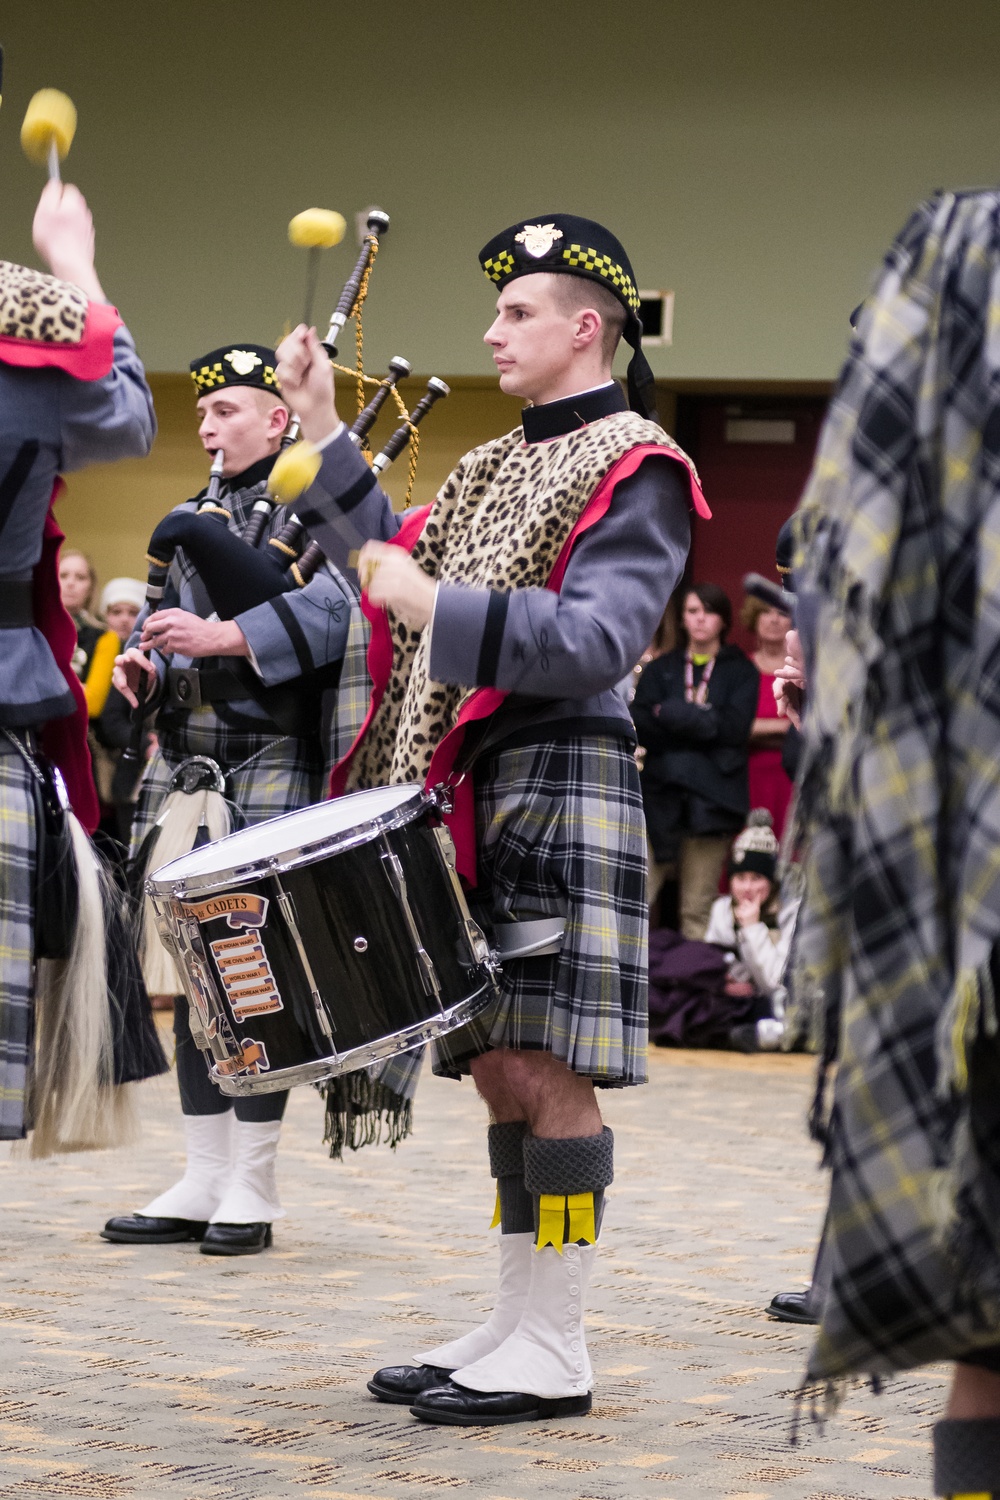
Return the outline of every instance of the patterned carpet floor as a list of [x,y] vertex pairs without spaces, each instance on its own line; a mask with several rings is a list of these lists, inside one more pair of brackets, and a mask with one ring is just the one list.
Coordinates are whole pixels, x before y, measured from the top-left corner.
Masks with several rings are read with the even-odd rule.
[[96,1234],[107,1215],[139,1207],[176,1176],[180,1163],[177,1103],[172,1079],[143,1086],[144,1140],[136,1149],[32,1163],[0,1145],[0,1500],[85,1497],[89,1500],[401,1500],[451,1492],[480,1499],[681,1500],[918,1500],[929,1495],[929,1427],[942,1405],[946,1371],[932,1368],[903,1378],[879,1397],[857,1390],[823,1433],[806,1422],[799,1447],[788,1436],[810,1330],[769,1321],[760,1310],[776,1290],[799,1288],[808,1276],[825,1186],[802,1123],[812,1081],[809,1059],[657,1052],[650,1087],[601,1096],[617,1142],[617,1169],[591,1301],[590,1340],[597,1381],[593,1413],[583,1420],[492,1429],[433,1428],[366,1396],[366,1375],[477,1322],[489,1309],[496,1251],[486,1231],[494,1201],[485,1166],[484,1112],[470,1085],[423,1078],[416,1102],[416,1132],[397,1152],[368,1147],[341,1166],[323,1155],[320,1102],[311,1089],[293,1091],[278,1165],[288,1217],[277,1225],[272,1251],[238,1261],[205,1257],[192,1245],[139,1248],[108,1245]]

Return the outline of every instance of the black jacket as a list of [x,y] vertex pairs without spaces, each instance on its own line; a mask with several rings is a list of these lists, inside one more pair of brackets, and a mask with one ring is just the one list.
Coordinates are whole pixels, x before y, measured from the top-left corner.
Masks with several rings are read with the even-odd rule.
[[[675,858],[677,840],[682,832],[705,834],[738,832],[749,810],[747,770],[750,732],[759,702],[759,672],[738,646],[723,645],[716,659],[704,707],[685,701],[685,653],[680,647],[652,661],[642,671],[632,708],[638,739],[647,751],[641,780],[651,841],[658,859]],[[695,682],[700,682],[701,669],[695,668]]]

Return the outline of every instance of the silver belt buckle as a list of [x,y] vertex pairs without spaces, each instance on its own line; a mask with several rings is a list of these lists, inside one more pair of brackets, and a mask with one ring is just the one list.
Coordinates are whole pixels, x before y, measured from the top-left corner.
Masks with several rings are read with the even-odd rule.
[[196,668],[169,668],[170,701],[173,705],[188,709],[200,708],[202,704],[200,673]]

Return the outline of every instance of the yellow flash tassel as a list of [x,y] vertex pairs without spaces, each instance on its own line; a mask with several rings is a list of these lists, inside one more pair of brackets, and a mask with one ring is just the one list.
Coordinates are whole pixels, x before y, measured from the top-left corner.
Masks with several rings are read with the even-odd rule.
[[551,1244],[561,1255],[563,1250],[567,1199],[564,1195],[548,1195],[542,1194],[539,1201],[539,1226],[535,1249],[540,1250]]
[[584,1242],[590,1244],[596,1243],[595,1211],[593,1191],[568,1196],[569,1226],[568,1239],[570,1243]]
[[501,1203],[499,1187],[497,1187],[495,1209],[493,1217],[489,1227],[491,1230],[496,1227],[500,1226],[501,1222]]

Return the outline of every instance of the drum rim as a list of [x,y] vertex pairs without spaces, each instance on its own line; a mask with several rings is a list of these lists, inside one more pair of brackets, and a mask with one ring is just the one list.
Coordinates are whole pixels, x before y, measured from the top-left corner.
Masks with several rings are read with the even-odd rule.
[[[422,788],[414,786],[411,794],[391,812],[374,816],[337,833],[307,844],[300,843],[281,854],[193,876],[165,879],[166,872],[189,857],[193,850],[164,865],[145,878],[145,890],[152,900],[173,900],[205,895],[250,881],[266,879],[316,862],[326,854],[338,854],[371,842],[381,835],[405,827],[436,806],[434,797]],[[384,790],[372,787],[309,806],[323,806],[327,802],[345,802],[370,790]],[[265,822],[274,823],[300,816],[305,809],[295,809]],[[237,830],[214,843],[222,844],[247,830]]]
[[[283,1090],[303,1084],[318,1084],[424,1046],[441,1036],[447,1035],[474,1020],[496,999],[499,993],[494,966],[482,964],[475,971],[484,980],[478,989],[432,1016],[388,1036],[349,1050],[339,1055],[247,1077],[219,1074],[214,1063],[210,1070],[210,1077],[223,1094],[233,1098],[250,1097]],[[398,1042],[401,1037],[407,1038],[404,1046]]]

